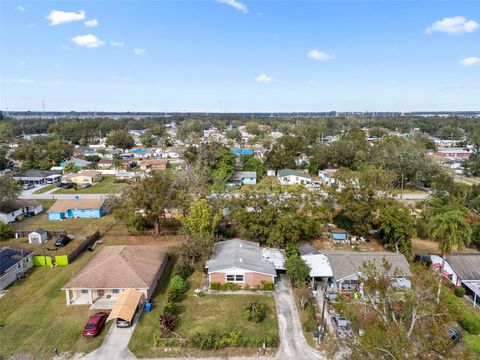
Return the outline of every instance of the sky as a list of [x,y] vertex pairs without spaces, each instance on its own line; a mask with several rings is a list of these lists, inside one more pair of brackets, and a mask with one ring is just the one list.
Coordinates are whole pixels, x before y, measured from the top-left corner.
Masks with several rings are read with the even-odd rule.
[[30,110],[61,111],[271,112],[358,111],[480,111],[480,0],[463,1],[333,0],[277,0],[252,1],[234,0],[183,0],[23,1],[0,0],[0,109],[11,111]]

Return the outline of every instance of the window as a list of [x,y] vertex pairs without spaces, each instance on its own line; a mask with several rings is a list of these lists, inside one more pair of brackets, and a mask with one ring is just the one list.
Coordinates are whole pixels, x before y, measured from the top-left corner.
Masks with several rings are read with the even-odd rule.
[[28,257],[25,259],[26,263],[30,262],[30,257]]
[[229,282],[243,282],[244,280],[244,275],[234,274],[227,274],[226,277],[226,281]]
[[20,269],[22,267],[22,263],[20,262],[18,263],[17,264],[17,269]]
[[83,294],[87,294],[88,293],[88,289],[82,289],[81,292]]
[[112,293],[116,294],[119,293],[119,289],[112,289]]

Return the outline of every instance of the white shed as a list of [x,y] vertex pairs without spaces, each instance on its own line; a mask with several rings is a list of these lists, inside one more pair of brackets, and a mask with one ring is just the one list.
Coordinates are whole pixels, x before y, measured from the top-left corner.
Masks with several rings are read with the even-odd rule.
[[42,229],[38,229],[34,231],[33,231],[28,235],[29,243],[32,244],[41,244],[46,241],[47,241],[48,237],[48,234],[46,230]]

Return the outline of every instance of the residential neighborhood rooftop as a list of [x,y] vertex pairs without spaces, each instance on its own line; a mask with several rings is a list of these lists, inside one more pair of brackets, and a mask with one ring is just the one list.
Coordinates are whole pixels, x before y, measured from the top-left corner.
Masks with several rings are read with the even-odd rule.
[[97,209],[102,207],[105,201],[105,198],[98,198],[96,199],[61,199],[56,201],[48,210],[48,212],[64,212],[70,209]]
[[302,177],[306,178],[311,179],[311,177],[309,174],[299,171],[291,169],[282,169],[277,172],[278,177],[282,177],[289,176],[294,175],[292,176]]
[[18,262],[26,256],[32,253],[32,251],[22,249],[7,247],[2,247],[0,250],[0,276],[7,270]]
[[446,257],[447,262],[452,268],[457,275],[463,280],[480,280],[480,253],[465,253],[463,254],[459,253],[457,254],[453,254]]

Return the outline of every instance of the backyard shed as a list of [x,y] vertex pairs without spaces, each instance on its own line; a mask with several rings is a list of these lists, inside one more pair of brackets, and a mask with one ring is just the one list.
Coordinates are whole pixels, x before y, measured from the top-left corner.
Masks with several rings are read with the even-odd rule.
[[28,234],[28,239],[30,244],[41,244],[46,241],[47,241],[48,237],[48,233],[46,230],[42,229],[37,229]]

